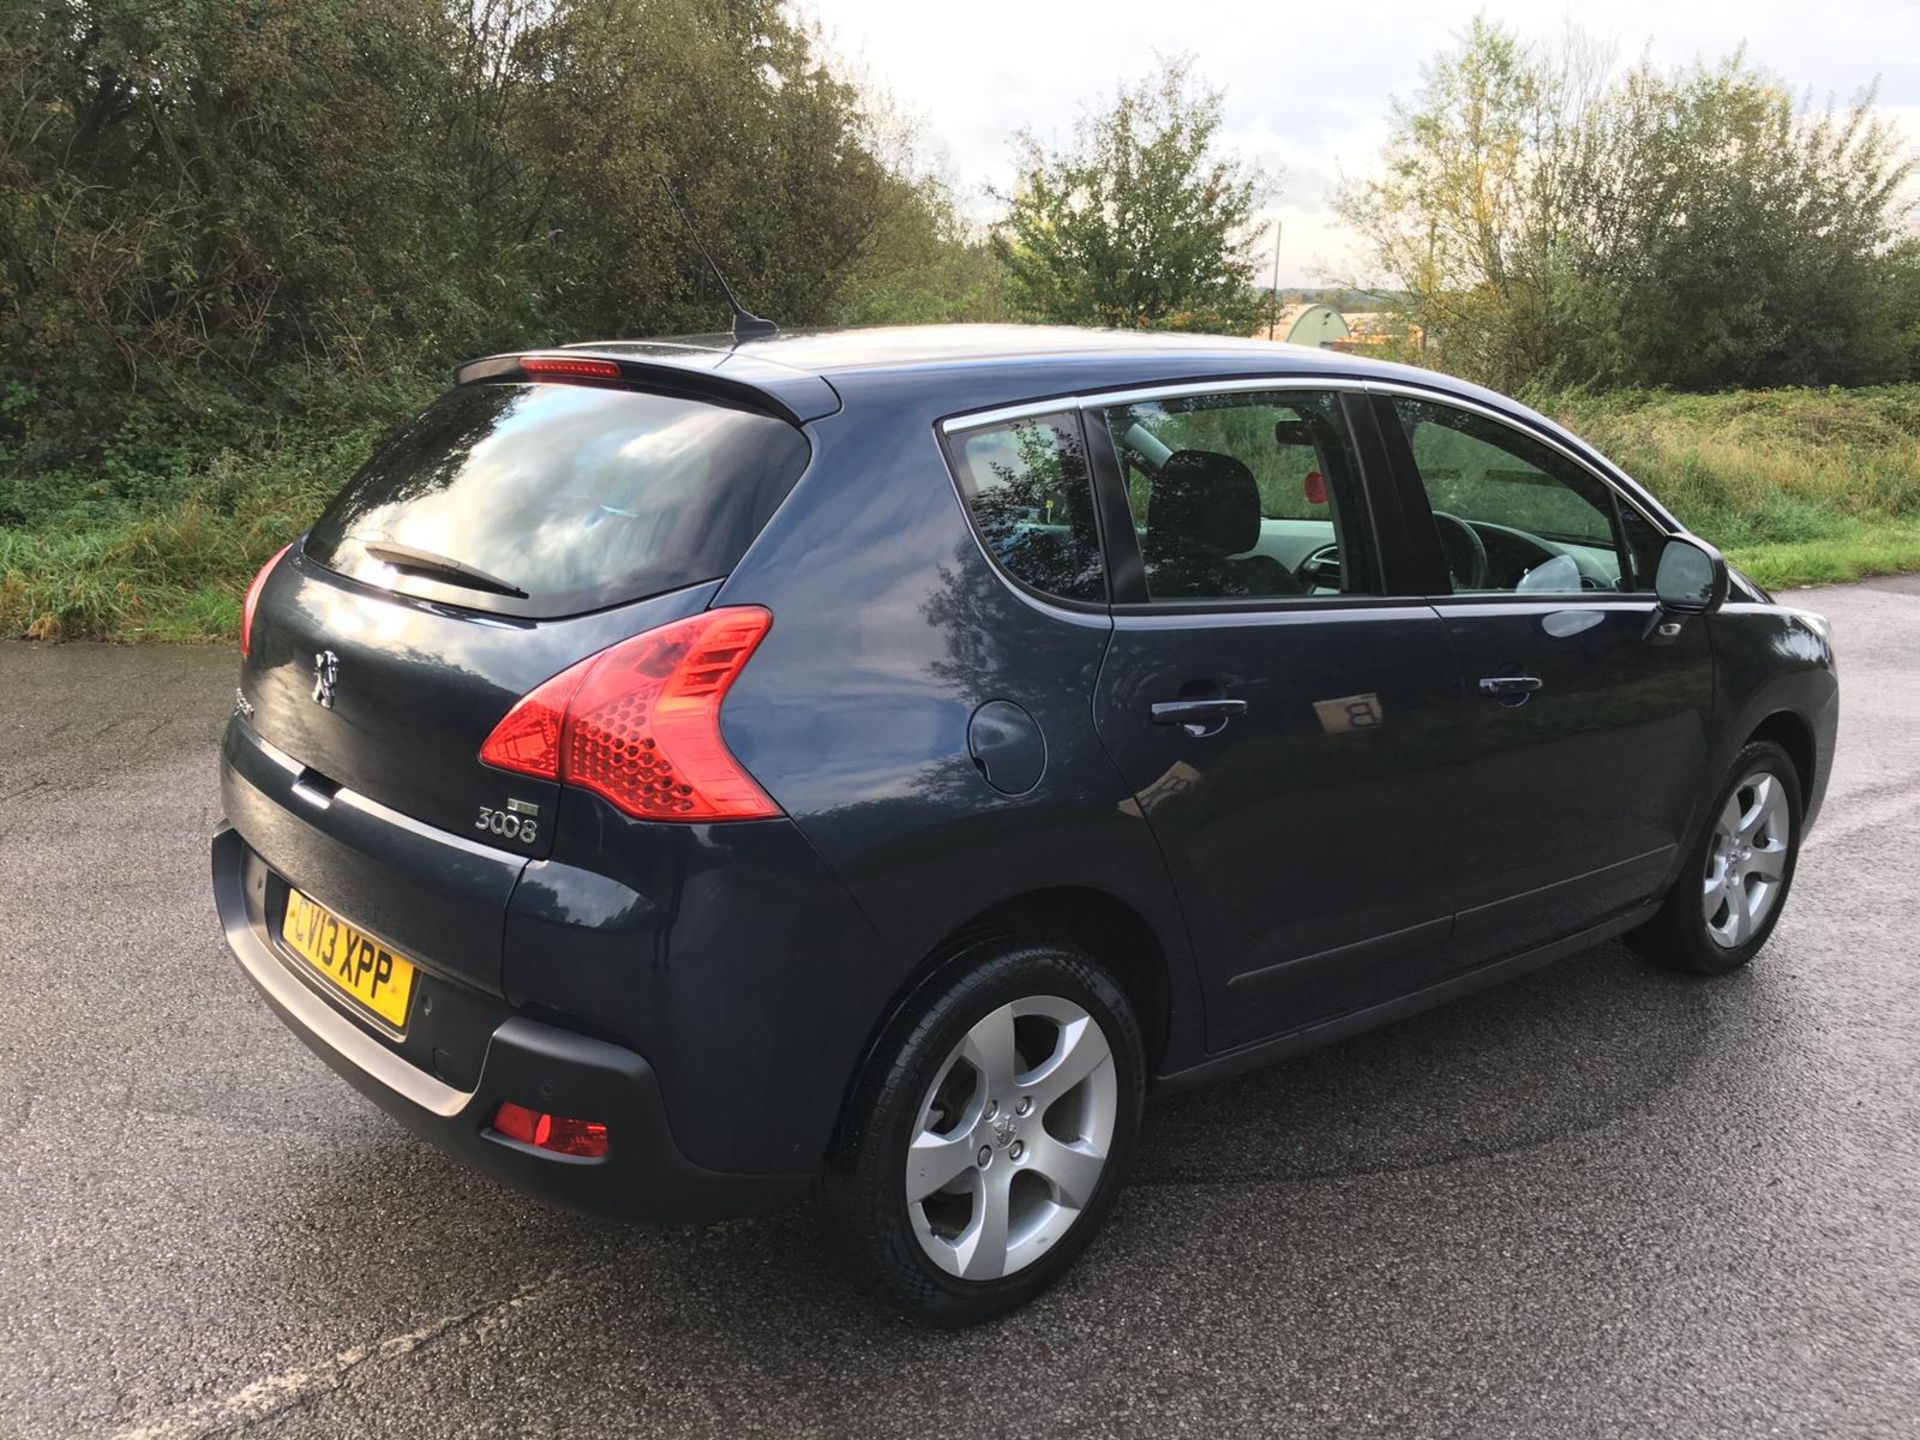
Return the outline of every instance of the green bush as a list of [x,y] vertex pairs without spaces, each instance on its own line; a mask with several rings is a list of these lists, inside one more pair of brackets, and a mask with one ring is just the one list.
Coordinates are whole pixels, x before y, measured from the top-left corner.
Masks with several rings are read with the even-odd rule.
[[692,220],[748,305],[790,327],[886,313],[948,320],[996,307],[990,251],[965,235],[952,194],[914,168],[912,138],[828,65],[812,32],[775,0],[350,0],[295,6],[280,0],[52,0],[0,7],[0,526],[35,525],[58,512],[107,521],[177,503],[217,450],[253,451],[302,421],[380,418],[426,374],[471,354],[567,339],[683,333],[722,326],[727,307],[659,183],[670,176]]
[[1754,67],[1743,53],[1668,70],[1644,57],[1622,68],[1611,50],[1569,30],[1557,45],[1527,44],[1513,28],[1480,16],[1424,70],[1421,89],[1392,110],[1388,142],[1373,163],[1339,188],[1336,207],[1359,236],[1369,269],[1406,287],[1388,307],[1419,330],[1442,367],[1502,390],[1531,383],[1642,386],[1701,392],[1767,386],[1862,385],[1920,378],[1920,239],[1912,231],[1914,155],[1900,126],[1875,110],[1871,88],[1843,107],[1797,94],[1793,83]]

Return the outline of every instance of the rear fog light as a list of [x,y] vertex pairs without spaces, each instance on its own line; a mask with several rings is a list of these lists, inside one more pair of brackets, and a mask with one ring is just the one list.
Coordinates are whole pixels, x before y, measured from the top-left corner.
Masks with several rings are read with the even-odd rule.
[[609,1148],[606,1124],[556,1116],[508,1102],[500,1105],[492,1121],[492,1128],[500,1134],[516,1141],[560,1154],[584,1158],[602,1158]]

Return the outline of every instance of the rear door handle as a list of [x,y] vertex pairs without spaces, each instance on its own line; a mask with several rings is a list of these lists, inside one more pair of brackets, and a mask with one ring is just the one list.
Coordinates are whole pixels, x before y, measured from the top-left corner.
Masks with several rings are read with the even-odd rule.
[[1481,678],[1478,683],[1481,694],[1498,698],[1523,697],[1542,689],[1544,683],[1540,678],[1532,676],[1496,676]]
[[1246,699],[1209,697],[1152,703],[1151,710],[1152,723],[1163,725],[1184,725],[1195,735],[1215,733],[1228,720],[1245,714],[1249,708]]

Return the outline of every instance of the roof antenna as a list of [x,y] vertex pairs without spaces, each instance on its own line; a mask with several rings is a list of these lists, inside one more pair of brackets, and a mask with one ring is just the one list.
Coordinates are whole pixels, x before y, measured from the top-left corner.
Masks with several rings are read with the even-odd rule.
[[707,264],[729,303],[732,313],[731,334],[736,345],[748,340],[770,337],[780,332],[776,322],[752,314],[741,305],[718,266],[702,243],[694,226],[665,176],[660,174],[659,180],[670,202],[684,224],[695,247]]

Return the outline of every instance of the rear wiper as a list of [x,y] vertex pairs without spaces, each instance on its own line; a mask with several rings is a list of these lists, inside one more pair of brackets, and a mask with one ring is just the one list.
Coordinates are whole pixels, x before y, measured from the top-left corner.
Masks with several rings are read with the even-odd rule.
[[528,593],[508,582],[470,565],[434,552],[390,541],[375,540],[361,542],[366,553],[400,570],[436,577],[466,588],[487,591],[518,599],[528,598]]

